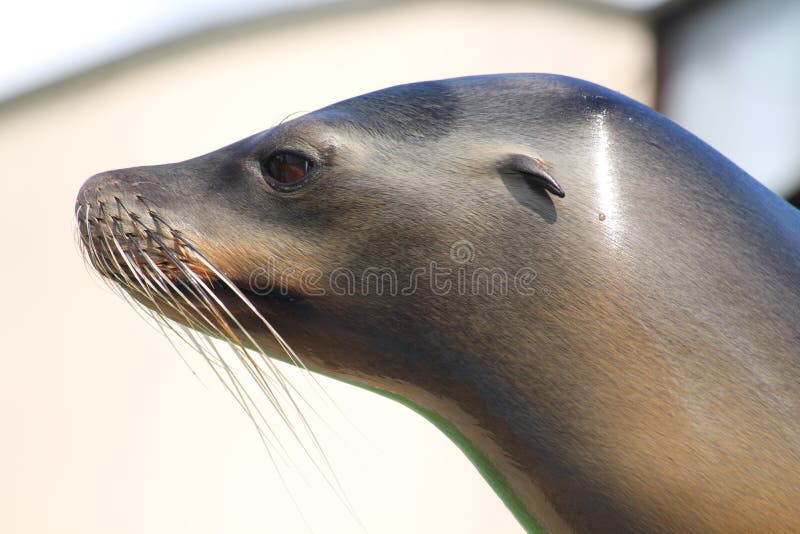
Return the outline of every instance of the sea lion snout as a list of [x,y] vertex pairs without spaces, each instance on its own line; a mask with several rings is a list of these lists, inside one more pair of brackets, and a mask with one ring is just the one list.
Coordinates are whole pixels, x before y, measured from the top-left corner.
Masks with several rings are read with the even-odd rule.
[[210,273],[191,249],[191,244],[177,228],[167,221],[174,214],[168,213],[166,218],[157,207],[159,202],[170,198],[163,185],[171,173],[169,164],[155,167],[144,167],[107,171],[92,176],[84,183],[77,196],[75,209],[82,241],[91,262],[102,275],[125,285],[145,276],[147,271],[156,270],[168,277],[179,277],[189,275],[185,270],[208,277]]
[[142,215],[146,215],[148,210],[148,204],[161,204],[163,200],[170,201],[177,190],[180,166],[176,164],[145,166],[110,170],[93,175],[83,184],[77,196],[76,207],[81,204],[98,206],[103,205],[107,207],[121,203],[129,209],[135,209]]

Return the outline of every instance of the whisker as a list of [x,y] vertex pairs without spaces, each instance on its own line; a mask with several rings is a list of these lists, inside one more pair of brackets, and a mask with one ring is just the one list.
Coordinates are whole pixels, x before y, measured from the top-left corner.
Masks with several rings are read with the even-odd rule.
[[[261,433],[261,426],[256,421],[251,411],[250,405],[256,410],[260,420],[269,428],[266,417],[262,414],[255,401],[243,390],[238,386],[238,381],[225,361],[213,344],[209,341],[208,346],[215,352],[217,362],[223,367],[231,382],[231,385],[212,367],[212,371],[234,397],[250,417]],[[216,323],[210,319],[196,306],[174,284],[157,266],[145,252],[139,248],[145,261],[150,265],[152,271],[158,275],[162,280],[172,288],[174,295],[179,295],[197,316],[204,320],[212,333],[216,333],[220,337],[225,337],[225,333],[217,328],[220,318],[218,318]],[[213,361],[208,355],[191,332],[185,331],[193,341],[193,345],[209,364],[213,364]],[[197,330],[203,330],[183,309],[183,305],[179,305],[174,308],[181,314],[188,324]],[[217,315],[212,304],[206,301],[208,310]],[[231,345],[235,352],[240,353],[238,345]],[[236,393],[230,389],[230,385],[234,386]],[[171,294],[164,288],[165,294]]]
[[[149,265],[152,271],[158,273],[163,281],[170,286],[174,294],[180,296],[196,315],[203,319],[212,333],[232,341],[232,347],[240,360],[259,385],[259,387],[268,397],[272,405],[281,412],[282,417],[287,424],[291,424],[288,414],[283,411],[280,401],[274,394],[265,377],[261,374],[257,365],[246,352],[243,344],[233,330],[219,313],[217,306],[206,297],[207,290],[196,284],[192,278],[186,280],[197,288],[199,292],[188,285],[182,279],[181,284],[199,300],[203,301],[205,309],[214,315],[215,321],[212,321],[196,306],[184,294],[158,267],[144,250],[139,247],[142,256]],[[238,380],[217,351],[217,359],[223,366],[233,386],[239,392],[235,394],[230,390],[229,385],[221,376],[217,376],[234,396],[249,415],[260,432],[262,428],[255,420],[251,410],[255,409],[260,420],[269,428],[267,420],[254,401],[247,392],[239,387]],[[186,321],[196,329],[204,330],[185,313],[179,309]],[[177,258],[172,257],[173,262],[181,269],[185,268]],[[220,330],[218,326],[222,327],[224,331]],[[205,352],[200,348],[201,354]],[[209,344],[216,351],[216,348]]]
[[[239,318],[228,307],[217,293],[222,288],[238,300],[266,330],[291,363],[300,369],[313,386],[344,415],[293,349],[243,292],[185,237],[158,214],[148,199],[137,197],[149,217],[144,220],[136,213],[128,209],[120,198],[114,197],[113,204],[78,202],[74,215],[79,222],[75,237],[83,253],[106,284],[123,297],[145,321],[163,334],[197,379],[198,375],[175,344],[178,339],[197,352],[219,382],[250,419],[292,501],[306,524],[308,523],[282,472],[281,466],[294,467],[288,450],[252,393],[254,386],[269,403],[301,450],[356,521],[363,527],[307,417],[308,413],[329,426],[327,421],[285,375]],[[228,341],[234,359],[221,353],[212,337]],[[297,469],[295,474],[305,478]]]
[[[305,371],[309,371],[305,365],[294,351],[265,317],[258,310],[252,303],[227,276],[222,273],[189,241],[181,237],[185,247],[202,262],[204,266],[208,269],[234,293],[267,328],[289,357],[291,362]],[[312,373],[306,372],[303,377],[310,378],[310,383],[317,391],[321,392],[323,397],[329,402],[328,404],[338,411],[343,417],[347,418],[346,415],[327,393],[327,392]],[[260,354],[266,359],[269,358],[264,350],[259,350]],[[306,405],[311,405],[306,400]]]
[[[201,253],[190,243],[186,242],[186,245],[201,262],[208,269],[234,293],[266,327],[280,345],[297,365],[307,371],[306,367],[291,348],[269,322],[263,316],[252,303],[230,279],[222,273]],[[322,447],[307,420],[302,414],[293,397],[289,394],[289,399],[299,414],[301,420],[314,443],[329,471],[333,474],[334,470]],[[262,355],[268,354],[262,349],[258,345],[240,324],[233,318],[237,325],[257,348]],[[331,486],[337,494],[345,492],[338,479],[334,474],[333,479],[336,487]],[[348,508],[352,508],[349,502],[343,497]],[[274,364],[269,363],[273,369]],[[354,510],[350,511],[355,514]]]
[[[333,490],[343,498],[345,505],[351,508],[350,504],[342,497],[343,489],[334,474],[334,470],[310,425],[291,394],[285,380],[272,362],[266,359],[270,369],[292,405],[325,465],[328,472],[332,474],[333,481],[329,480],[327,475],[324,477]],[[281,345],[293,354],[295,353],[255,308],[252,304],[230,280],[202,256],[200,261],[208,268],[227,286],[265,323]],[[203,289],[231,319],[239,330],[243,332],[253,346],[262,354],[267,354],[232,313],[230,313],[221,301],[213,292],[196,274],[180,265],[176,264],[188,278],[195,280]],[[282,407],[278,409],[298,443],[304,450],[307,456],[317,467],[322,474],[323,470],[287,419]],[[166,248],[163,243],[158,237],[154,236],[154,240],[161,245],[165,252],[174,263],[175,257]],[[238,340],[237,336],[230,331],[231,338]],[[254,369],[260,368],[251,360]],[[192,247],[193,251],[197,250]]]

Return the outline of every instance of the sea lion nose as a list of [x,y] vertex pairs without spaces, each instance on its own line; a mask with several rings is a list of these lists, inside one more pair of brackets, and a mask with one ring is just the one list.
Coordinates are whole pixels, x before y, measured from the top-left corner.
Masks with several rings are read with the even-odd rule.
[[125,173],[119,170],[113,170],[96,174],[91,177],[82,185],[77,196],[76,205],[93,205],[108,200],[109,193],[112,198],[116,193],[122,189],[121,185],[125,180]]
[[102,172],[90,177],[83,185],[79,191],[76,201],[76,210],[81,206],[108,206],[121,205],[130,208],[145,209],[146,199],[160,197],[163,192],[163,166],[146,166],[140,167],[126,168]]
[[145,184],[152,184],[152,178],[148,179],[146,167],[106,171],[88,178],[79,191],[75,205],[75,215],[84,240],[90,239],[92,233],[110,231],[112,228],[119,233],[136,233],[136,227],[139,221],[149,216],[151,209],[145,194],[151,192],[142,190]]

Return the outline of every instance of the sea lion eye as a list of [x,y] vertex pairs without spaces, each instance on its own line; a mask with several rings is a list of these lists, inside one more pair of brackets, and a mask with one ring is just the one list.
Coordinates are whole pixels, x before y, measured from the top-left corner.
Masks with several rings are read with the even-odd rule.
[[294,190],[301,186],[303,181],[309,174],[313,167],[312,161],[300,155],[287,152],[279,152],[271,155],[261,162],[262,170],[265,174],[269,185],[278,190]]

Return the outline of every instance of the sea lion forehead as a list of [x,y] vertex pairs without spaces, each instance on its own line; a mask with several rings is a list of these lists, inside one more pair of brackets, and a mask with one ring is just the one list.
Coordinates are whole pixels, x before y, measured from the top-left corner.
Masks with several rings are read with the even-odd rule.
[[359,133],[412,143],[425,143],[447,136],[460,129],[494,131],[499,128],[504,131],[519,125],[530,131],[531,119],[547,120],[549,124],[575,119],[621,107],[636,107],[635,103],[615,92],[585,81],[559,75],[519,73],[499,75],[482,75],[398,85],[341,101],[313,112],[306,116],[329,124],[334,127],[351,127]]
[[430,140],[446,136],[455,129],[459,119],[465,114],[458,95],[449,84],[441,81],[430,81],[396,86],[366,94],[339,102],[321,109],[308,115],[322,122],[337,125],[345,124],[370,134],[403,141]]

